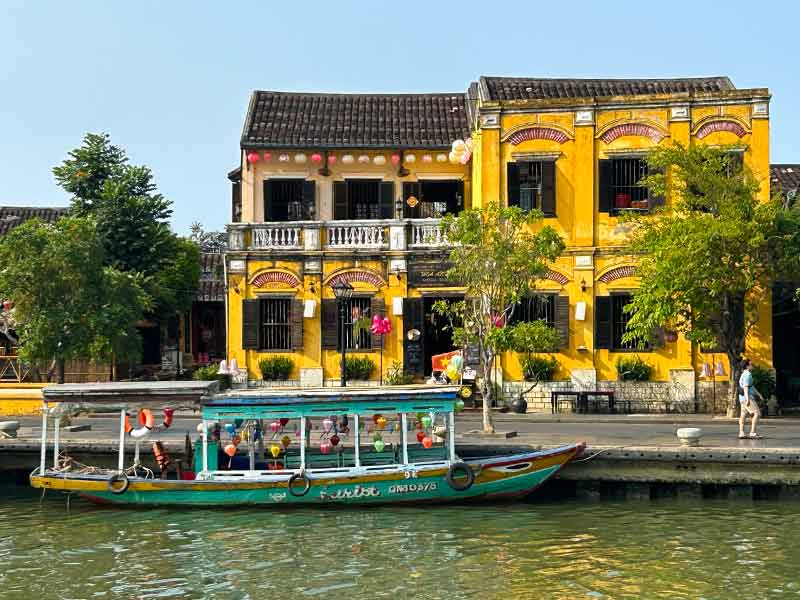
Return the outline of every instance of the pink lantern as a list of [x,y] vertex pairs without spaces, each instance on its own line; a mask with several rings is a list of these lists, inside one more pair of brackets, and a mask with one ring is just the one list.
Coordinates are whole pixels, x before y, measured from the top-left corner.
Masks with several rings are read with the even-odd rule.
[[263,160],[266,161],[270,161],[272,156],[270,152],[264,152],[263,155]]
[[383,334],[387,334],[391,333],[392,328],[391,321],[388,317],[384,317],[382,321],[382,332]]
[[270,428],[273,433],[277,433],[280,429],[280,424],[278,421],[274,421],[270,423]]
[[334,155],[329,155],[328,158],[328,164],[331,165],[335,165],[337,161],[337,157]]
[[6,310],[10,310],[11,306],[12,306],[10,301],[6,300],[4,301],[3,302],[3,308]]
[[492,320],[494,327],[498,328],[502,328],[504,325],[504,319],[502,315],[496,315],[494,316],[493,316]]
[[322,454],[328,454],[330,451],[332,447],[331,443],[326,440],[325,440],[321,442],[320,446],[320,450]]
[[229,457],[233,457],[236,453],[237,450],[235,445],[231,444],[229,444],[225,446],[224,450],[225,454],[229,456]]
[[428,449],[432,447],[433,443],[432,438],[428,436],[425,436],[422,440],[422,444],[424,448]]
[[325,419],[324,419],[322,424],[323,426],[323,431],[327,433],[328,432],[330,431],[333,425],[333,421],[331,419],[327,418]]
[[322,155],[318,153],[312,153],[311,158],[312,162],[316,163],[320,163],[322,160]]
[[258,153],[254,152],[249,152],[251,153],[248,153],[246,158],[247,158],[248,163],[253,164],[257,163],[260,159],[260,157]]
[[401,159],[399,154],[392,154],[390,158],[391,162],[394,166],[397,166],[400,162]]
[[382,323],[381,318],[376,314],[372,317],[371,332],[374,334],[379,335],[382,333],[381,329]]

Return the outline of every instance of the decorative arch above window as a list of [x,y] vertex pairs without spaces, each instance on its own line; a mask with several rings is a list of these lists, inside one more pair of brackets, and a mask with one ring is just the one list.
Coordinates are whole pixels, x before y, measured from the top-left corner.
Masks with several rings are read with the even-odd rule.
[[563,286],[569,281],[568,277],[562,273],[559,272],[552,269],[549,269],[545,274],[543,278],[549,280],[553,281]]
[[250,281],[250,285],[259,288],[277,288],[282,287],[295,288],[301,285],[301,281],[297,276],[289,272],[276,270],[263,271],[255,275]]
[[636,267],[632,265],[627,265],[613,268],[600,275],[597,279],[599,282],[608,283],[627,277],[632,277],[636,276]]
[[738,137],[741,138],[748,133],[747,128],[738,121],[731,118],[725,118],[721,119],[717,118],[712,120],[707,120],[701,123],[695,130],[694,135],[697,139],[702,139],[713,133],[722,131],[732,133]]
[[636,122],[630,123],[623,123],[611,126],[599,135],[599,139],[605,143],[610,143],[621,137],[628,136],[639,136],[649,138],[652,142],[657,144],[667,136],[665,132],[654,126],[646,123]]
[[566,132],[554,126],[546,125],[535,125],[531,126],[526,126],[511,133],[503,140],[513,145],[517,145],[525,141],[534,140],[550,140],[562,144],[568,141],[570,137]]
[[325,283],[326,286],[331,286],[338,281],[350,283],[364,283],[379,289],[387,284],[380,275],[370,271],[361,269],[363,270],[353,270],[341,271],[329,277]]

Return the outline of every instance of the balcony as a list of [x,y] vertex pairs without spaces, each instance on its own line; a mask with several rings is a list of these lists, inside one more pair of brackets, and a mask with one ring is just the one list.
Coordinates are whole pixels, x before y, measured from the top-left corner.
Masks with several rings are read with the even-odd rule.
[[410,249],[434,249],[445,248],[450,245],[440,227],[441,219],[426,218],[426,219],[321,221],[301,221],[277,223],[236,223],[228,226],[229,250],[236,251],[284,252],[289,251],[404,251]]

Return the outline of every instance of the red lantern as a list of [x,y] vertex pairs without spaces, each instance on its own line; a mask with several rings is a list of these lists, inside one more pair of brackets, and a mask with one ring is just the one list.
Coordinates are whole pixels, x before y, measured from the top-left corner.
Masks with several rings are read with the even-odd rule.
[[279,420],[281,427],[285,427],[289,422],[289,419],[287,418],[280,418]]
[[398,154],[392,154],[390,159],[393,165],[396,166],[400,163],[400,155]]
[[317,163],[321,162],[322,160],[322,155],[318,153],[312,153],[311,158],[312,162]]
[[232,457],[236,454],[236,446],[232,444],[229,444],[225,446],[224,451],[227,456]]
[[420,431],[416,433],[416,435],[418,442],[422,443],[426,436],[424,432]]
[[329,155],[327,160],[329,165],[335,165],[337,161],[337,157],[334,155]]
[[339,444],[340,440],[339,436],[335,434],[334,435],[330,437],[329,442],[330,440],[331,445],[336,446]]
[[260,159],[260,157],[258,153],[254,152],[251,152],[247,154],[247,159],[248,163],[253,164],[257,163]]
[[433,441],[431,437],[425,436],[422,441],[422,444],[424,448],[428,449],[432,447],[433,443]]
[[266,161],[270,161],[272,156],[270,152],[264,152],[263,155],[263,160]]
[[11,302],[7,300],[5,300],[2,305],[5,310],[10,310],[11,306]]

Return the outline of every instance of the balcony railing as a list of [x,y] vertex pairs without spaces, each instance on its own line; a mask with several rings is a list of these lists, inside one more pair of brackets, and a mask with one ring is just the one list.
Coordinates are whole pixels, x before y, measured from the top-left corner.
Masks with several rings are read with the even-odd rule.
[[450,245],[440,226],[440,219],[406,219],[401,220],[317,221],[304,221],[280,223],[237,223],[228,226],[229,250],[261,250],[272,251],[295,250],[314,251],[323,250],[396,250],[445,248]]

